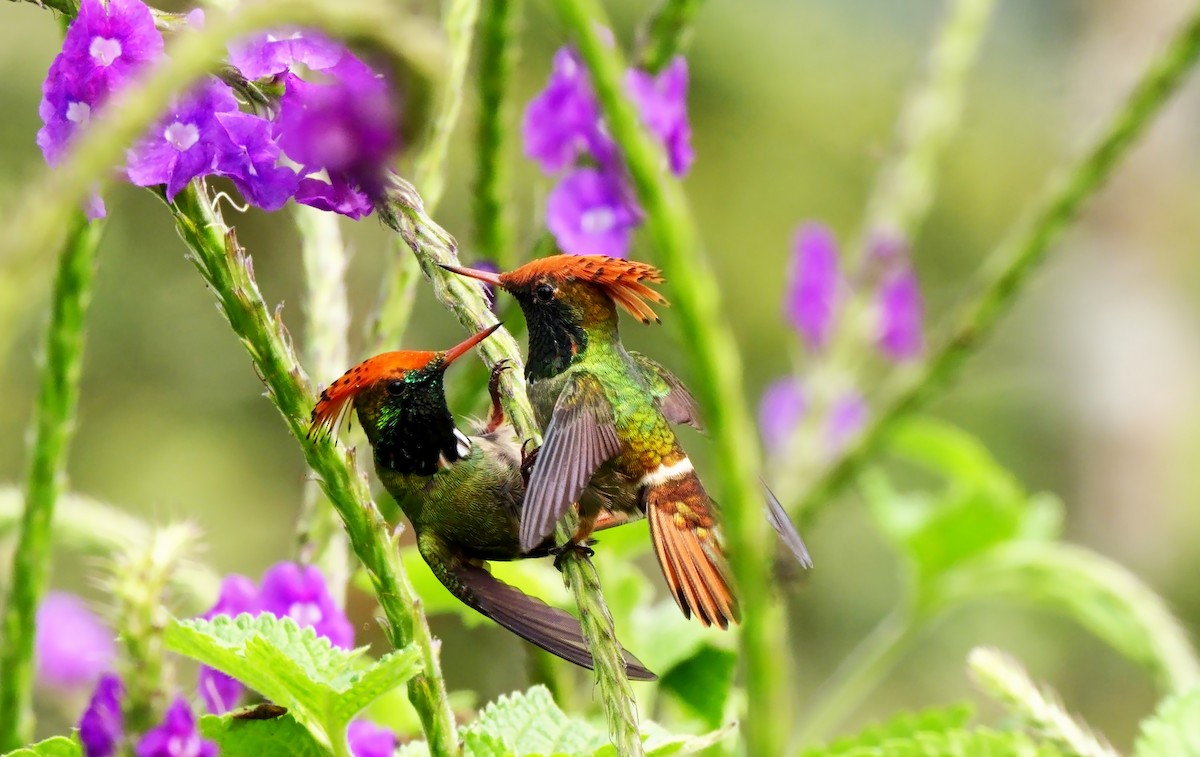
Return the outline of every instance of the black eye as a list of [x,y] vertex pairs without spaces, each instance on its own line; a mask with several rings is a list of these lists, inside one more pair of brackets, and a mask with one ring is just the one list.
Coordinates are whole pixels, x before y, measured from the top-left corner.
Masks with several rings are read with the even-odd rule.
[[398,396],[402,394],[404,390],[404,381],[397,379],[389,381],[386,386],[386,389],[389,395],[394,396]]
[[554,298],[555,292],[554,288],[551,285],[543,283],[536,286],[534,293],[537,300],[541,302],[549,302]]

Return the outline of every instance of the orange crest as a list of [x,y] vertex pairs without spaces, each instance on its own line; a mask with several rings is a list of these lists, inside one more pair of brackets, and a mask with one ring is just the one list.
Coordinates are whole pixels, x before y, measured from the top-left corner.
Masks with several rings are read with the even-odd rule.
[[597,285],[631,314],[646,324],[660,319],[645,301],[666,305],[667,301],[661,294],[645,285],[643,281],[658,283],[664,280],[659,269],[646,263],[597,255],[556,255],[532,261],[510,272],[501,274],[501,281],[506,288],[527,286],[537,279],[544,277],[565,281],[575,279]]
[[339,426],[351,402],[358,393],[382,380],[402,377],[407,371],[425,368],[440,353],[423,351],[395,351],[380,354],[366,360],[353,367],[322,391],[318,402],[312,412],[309,436],[331,433]]

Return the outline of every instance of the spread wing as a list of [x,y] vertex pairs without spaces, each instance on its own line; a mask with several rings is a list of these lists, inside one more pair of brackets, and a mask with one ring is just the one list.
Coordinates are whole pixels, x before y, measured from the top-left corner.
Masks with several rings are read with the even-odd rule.
[[[585,668],[594,669],[593,659],[588,649],[578,620],[569,614],[545,603],[494,577],[485,569],[469,563],[457,562],[449,568],[454,580],[447,580],[438,569],[433,571],[453,593],[466,604],[522,638],[555,655]],[[657,676],[646,668],[629,652],[622,649],[627,675],[634,680],[656,680]]]
[[804,568],[813,568],[813,563],[806,546],[793,523],[777,498],[764,482],[760,482],[767,500],[768,510],[768,520],[779,536],[782,542]]
[[620,452],[620,444],[613,421],[611,408],[598,380],[589,373],[577,373],[558,398],[527,485],[520,526],[520,543],[522,551],[528,551],[539,544],[553,529],[556,522],[585,489],[599,466]]
[[673,424],[686,424],[703,431],[699,406],[692,394],[674,374],[660,364],[643,354],[632,351],[628,353],[640,370],[651,389],[660,412]]

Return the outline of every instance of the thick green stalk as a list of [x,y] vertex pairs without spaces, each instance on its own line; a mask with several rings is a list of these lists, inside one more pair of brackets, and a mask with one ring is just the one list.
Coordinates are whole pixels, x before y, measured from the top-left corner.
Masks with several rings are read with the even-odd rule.
[[1065,229],[1076,219],[1083,206],[1097,191],[1184,80],[1200,53],[1200,6],[1185,20],[1162,53],[1151,63],[1120,110],[1076,164],[1051,182],[1035,212],[1003,241],[986,264],[980,294],[962,308],[925,363],[898,372],[881,396],[877,409],[864,433],[833,463],[818,471],[799,495],[798,514],[808,523],[878,450],[895,422],[918,409],[956,376],[966,358],[973,354],[1015,301],[1017,295]]
[[54,513],[57,500],[63,490],[67,456],[74,429],[84,345],[85,326],[103,223],[90,223],[77,212],[59,260],[45,342],[39,396],[35,414],[35,428],[18,541],[13,557],[9,596],[3,614],[4,643],[0,653],[0,752],[12,750],[32,740],[34,722],[31,706],[34,671],[33,655],[36,612],[49,583]]
[[[619,754],[636,756],[642,753],[636,700],[624,671],[624,663],[611,616],[604,602],[596,572],[589,561],[572,553],[564,563],[564,579],[572,590],[578,606],[584,635],[595,662],[595,673],[608,724],[609,734]],[[412,185],[396,177],[392,192],[393,202],[379,210],[382,219],[404,239],[433,285],[436,298],[451,310],[467,329],[476,331],[497,322],[485,301],[481,286],[476,282],[448,272],[439,267],[440,263],[457,264],[457,246],[453,238],[429,217]],[[502,379],[502,398],[508,417],[521,438],[539,445],[541,438],[528,401],[519,350],[511,335],[503,328],[479,345],[488,364],[493,365],[500,360],[509,360],[514,368],[504,372]],[[556,536],[560,544],[569,539],[575,525],[567,518],[557,526]]]
[[771,611],[770,562],[773,548],[757,497],[758,446],[744,402],[740,353],[723,312],[715,276],[702,253],[695,226],[679,184],[670,175],[663,150],[648,136],[623,88],[625,66],[620,55],[599,30],[609,24],[596,0],[556,0],[555,6],[565,26],[572,32],[582,57],[591,74],[610,132],[620,147],[642,205],[658,262],[670,284],[669,291],[692,364],[691,379],[695,393],[706,412],[706,419],[715,447],[719,487],[731,564],[740,593],[743,621],[740,639],[748,689],[748,713],[758,714],[745,722],[749,754],[782,754],[790,710],[786,635],[781,616]]
[[[345,282],[348,254],[340,232],[338,215],[297,204],[291,211],[300,235],[305,285],[305,362],[320,381],[329,382],[349,368],[348,339],[350,312]],[[331,594],[338,606],[344,608],[346,591],[350,576],[349,544],[337,514],[320,491],[319,484],[311,480],[306,483],[298,528],[299,548],[302,559],[318,566],[325,577]]]
[[520,21],[522,0],[494,0],[483,4],[480,22],[478,72],[479,101],[476,128],[476,176],[473,205],[476,242],[483,255],[495,261],[502,270],[509,270],[517,265],[515,250],[512,241],[511,214],[508,210],[512,169],[508,143],[513,120],[511,86],[519,50],[518,28]]
[[661,0],[659,5],[647,20],[639,35],[638,53],[636,59],[639,67],[652,73],[657,72],[667,65],[675,55],[680,54],[690,41],[692,21],[700,6],[700,0]]
[[317,398],[298,360],[278,310],[272,315],[254,280],[251,261],[213,205],[202,184],[193,181],[171,204],[179,234],[192,252],[191,259],[217,297],[220,308],[249,353],[256,370],[294,437],[300,444],[307,463],[319,476],[325,493],[340,516],[354,550],[371,579],[378,600],[388,622],[386,629],[389,641],[397,650],[413,642],[421,651],[425,670],[408,683],[409,697],[419,715],[433,754],[459,754],[455,723],[441,674],[437,643],[432,637],[419,599],[399,563],[397,543],[371,497],[365,478],[357,471],[352,454],[330,437],[308,438],[310,415]]

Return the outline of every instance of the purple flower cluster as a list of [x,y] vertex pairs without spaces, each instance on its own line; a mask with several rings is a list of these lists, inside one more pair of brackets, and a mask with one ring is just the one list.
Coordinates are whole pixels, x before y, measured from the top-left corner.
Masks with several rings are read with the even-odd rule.
[[[127,154],[126,177],[137,186],[165,185],[170,200],[193,178],[221,175],[231,180],[249,203],[267,210],[277,210],[289,199],[356,218],[368,215],[381,196],[390,157],[398,148],[398,111],[386,81],[342,46],[314,33],[290,28],[231,44],[229,61],[249,78],[269,77],[284,90],[277,110],[271,119],[240,111],[232,88],[212,77],[176,101],[162,119]],[[77,130],[86,124],[114,93],[127,86],[142,68],[163,56],[163,40],[147,7],[139,0],[82,0],[79,14],[68,29],[62,52],[54,59],[44,86],[38,142],[50,164],[57,163]],[[89,214],[103,215],[102,205]],[[311,80],[297,75],[302,69]]]
[[[555,54],[551,76],[545,88],[529,102],[524,115],[522,131],[525,153],[548,174],[565,173],[547,199],[547,224],[563,252],[571,254],[598,254],[622,257],[627,254],[633,230],[644,216],[636,201],[620,152],[603,122],[600,107],[585,68],[574,51],[564,47]],[[633,68],[626,73],[626,88],[645,125],[665,146],[669,165],[663,167],[682,177],[695,161],[687,112],[688,67],[684,58],[678,56],[657,76]]]
[[[124,752],[121,746],[125,736],[122,706],[124,688],[118,676],[107,674],[101,678],[79,723],[79,735],[86,757],[109,757]],[[135,745],[134,752],[138,757],[216,757],[218,751],[216,745],[201,738],[196,727],[196,719],[184,697],[176,697],[165,713],[162,722],[142,735]]]
[[35,645],[38,683],[59,691],[76,689],[85,690],[95,684],[102,675],[112,669],[116,652],[113,632],[103,624],[80,597],[62,592],[50,592],[45,597],[37,611]]
[[[846,284],[839,265],[839,252],[836,238],[828,228],[818,223],[807,223],[800,228],[795,237],[783,309],[786,319],[812,352],[820,353],[829,341]],[[874,289],[873,328],[872,338],[881,354],[892,362],[904,362],[918,357],[923,349],[923,304],[918,281],[910,263],[906,243],[891,236],[880,235],[871,241],[864,279],[871,281]],[[764,392],[760,402],[760,428],[764,443],[770,449],[780,449],[804,417],[808,405],[805,389],[796,377],[786,377],[773,382]],[[831,406],[826,430],[827,447],[835,453],[854,437],[866,422],[868,410],[865,399],[852,389],[836,399]]]

